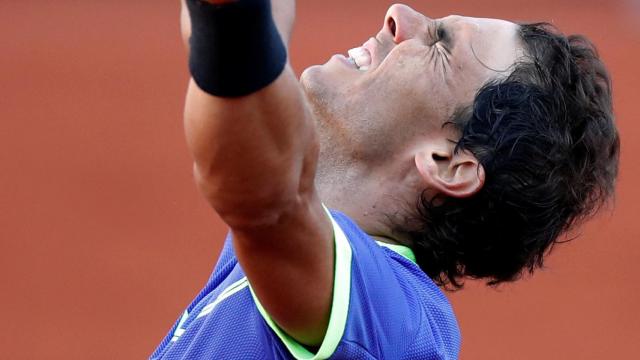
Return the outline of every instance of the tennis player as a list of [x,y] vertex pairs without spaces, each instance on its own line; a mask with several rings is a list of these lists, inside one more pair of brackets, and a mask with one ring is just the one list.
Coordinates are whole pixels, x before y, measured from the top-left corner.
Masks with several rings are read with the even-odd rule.
[[287,49],[294,19],[294,0],[187,0],[183,5],[183,31],[189,47],[189,66],[192,78],[188,86],[184,119],[189,149],[193,155],[195,180],[202,194],[231,229],[209,281],[175,323],[151,359],[457,359],[460,347],[460,332],[451,307],[441,289],[460,289],[465,278],[485,279],[491,285],[515,280],[541,266],[544,258],[563,233],[595,213],[613,194],[620,145],[613,119],[609,76],[591,43],[581,36],[564,36],[548,24],[518,24],[502,20],[452,16],[434,20],[403,5],[392,5],[384,16],[381,30],[346,55],[335,55],[325,64],[308,68],[298,80],[291,69]]

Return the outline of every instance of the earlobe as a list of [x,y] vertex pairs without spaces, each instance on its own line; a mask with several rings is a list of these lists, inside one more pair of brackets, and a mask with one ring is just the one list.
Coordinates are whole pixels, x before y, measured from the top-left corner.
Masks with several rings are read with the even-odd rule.
[[436,150],[422,151],[416,154],[415,159],[416,167],[427,188],[433,189],[437,192],[451,197],[462,198],[471,196],[480,191],[484,184],[485,178],[485,172],[483,167],[474,155],[467,151],[460,151],[454,154],[452,148],[450,151]]

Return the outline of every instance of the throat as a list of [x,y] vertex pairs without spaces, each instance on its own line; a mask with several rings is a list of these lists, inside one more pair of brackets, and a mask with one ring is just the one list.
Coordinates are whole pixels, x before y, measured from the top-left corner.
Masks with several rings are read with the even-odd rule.
[[[317,177],[316,184],[321,201],[329,208],[339,211],[345,214],[351,219],[366,233],[376,241],[389,244],[400,245],[407,245],[406,241],[396,238],[391,230],[393,214],[398,214],[399,208],[406,208],[406,204],[394,201],[392,196],[387,191],[371,181],[372,177],[364,178],[357,178],[350,174],[342,173],[342,176]],[[334,169],[332,175],[341,174]]]
[[400,245],[412,247],[411,235],[406,230],[411,225],[407,221],[417,215],[415,205],[424,190],[423,181],[415,167],[413,156],[400,157],[391,162],[374,165],[352,159],[334,157],[320,156],[316,178],[316,188],[321,201],[328,207],[346,214],[366,233],[375,240],[384,243]]

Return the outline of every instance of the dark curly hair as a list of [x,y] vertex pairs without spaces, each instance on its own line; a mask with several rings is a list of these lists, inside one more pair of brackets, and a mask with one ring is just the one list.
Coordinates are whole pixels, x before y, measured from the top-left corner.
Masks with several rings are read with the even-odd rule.
[[406,224],[403,232],[409,234],[419,266],[437,283],[450,289],[460,289],[464,277],[486,279],[490,286],[518,279],[525,271],[532,272],[543,265],[543,259],[564,232],[593,215],[613,195],[618,166],[619,140],[613,117],[610,78],[594,47],[586,38],[576,35],[565,37],[549,23],[521,24],[519,32],[527,54],[525,60],[517,63],[508,77],[487,83],[479,90],[471,106],[461,110],[444,126],[456,126],[461,136],[454,151],[468,150],[474,154],[485,169],[486,177],[483,188],[474,196],[467,198],[439,197],[428,199],[423,194],[418,205],[418,219]]

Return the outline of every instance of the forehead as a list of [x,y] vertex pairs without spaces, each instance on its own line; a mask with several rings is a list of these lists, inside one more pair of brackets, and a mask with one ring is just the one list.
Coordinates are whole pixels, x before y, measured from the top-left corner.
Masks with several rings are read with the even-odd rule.
[[471,17],[458,15],[450,15],[439,20],[450,26],[471,27],[477,31],[484,32],[488,31],[501,33],[503,35],[516,36],[519,25],[513,22],[507,20],[492,18]]
[[512,22],[500,19],[468,17],[456,15],[452,15],[439,20],[444,26],[448,28],[454,35],[456,46],[472,52],[475,59],[494,69],[500,71],[506,71],[524,54],[522,42],[519,33],[519,25]]

